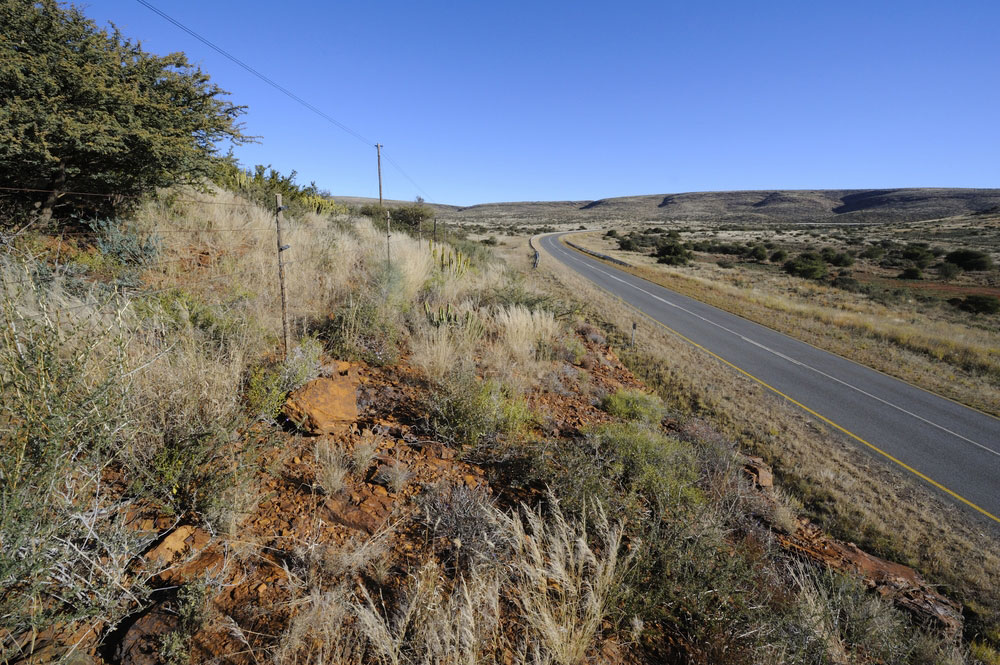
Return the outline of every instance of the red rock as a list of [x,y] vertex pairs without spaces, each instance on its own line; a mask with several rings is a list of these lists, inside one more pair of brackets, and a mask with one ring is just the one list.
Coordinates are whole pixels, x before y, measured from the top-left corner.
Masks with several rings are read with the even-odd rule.
[[379,520],[373,515],[359,507],[352,505],[341,497],[329,497],[323,505],[322,512],[323,517],[329,521],[337,523],[352,529],[373,533],[379,526]]
[[764,461],[761,457],[749,456],[744,466],[744,470],[754,481],[757,486],[761,488],[769,488],[773,487],[773,475],[770,467]]
[[292,393],[288,398],[283,408],[285,416],[304,430],[314,434],[321,434],[347,430],[358,418],[356,391],[356,383],[348,377],[338,375],[330,378],[319,378],[311,381]]
[[153,565],[164,566],[171,564],[176,559],[186,554],[190,551],[197,551],[205,547],[211,538],[210,534],[199,528],[188,525],[183,525],[178,527],[168,535],[156,546],[145,555],[147,560]]
[[135,622],[126,633],[119,647],[118,660],[123,665],[158,665],[161,640],[163,636],[177,628],[178,618],[161,605],[154,607]]
[[787,549],[804,555],[836,570],[861,577],[869,587],[925,622],[935,626],[948,636],[955,637],[961,634],[964,621],[961,604],[940,594],[913,569],[901,564],[890,562],[865,552],[852,543],[845,544],[826,535],[816,526],[805,520],[801,520],[794,534],[778,534],[778,541]]

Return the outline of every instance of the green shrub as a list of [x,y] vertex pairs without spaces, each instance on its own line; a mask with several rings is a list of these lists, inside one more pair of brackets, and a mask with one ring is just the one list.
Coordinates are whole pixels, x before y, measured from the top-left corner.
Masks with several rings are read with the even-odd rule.
[[623,419],[651,424],[659,423],[666,411],[662,401],[658,396],[642,392],[638,390],[621,389],[613,394],[607,396],[602,400],[601,408],[610,414]]
[[960,267],[953,263],[945,261],[937,266],[937,272],[940,279],[947,280],[952,279],[960,274],[962,270]]
[[991,256],[984,252],[967,249],[961,249],[948,253],[946,257],[947,262],[952,263],[967,271],[974,271],[991,270],[994,266]]
[[346,305],[341,306],[320,333],[326,338],[328,351],[335,357],[345,359],[359,359],[376,366],[386,366],[395,363],[399,356],[402,325],[399,311],[388,302],[371,293],[359,293],[351,297]]
[[549,485],[567,511],[580,515],[595,500],[613,513],[622,517],[638,528],[649,511],[663,506],[681,503],[699,503],[703,497],[695,484],[698,479],[696,461],[689,446],[655,431],[646,425],[632,422],[599,426],[586,429],[584,439],[572,441],[556,440],[552,452],[535,472],[541,482]]
[[425,404],[425,424],[428,432],[446,444],[465,447],[478,446],[488,446],[521,432],[530,420],[529,410],[521,397],[512,393],[497,381],[492,379],[480,381],[471,373],[457,372],[450,375],[435,389],[429,392]]
[[587,353],[587,349],[576,336],[570,335],[561,340],[561,343],[557,343],[557,356],[575,365],[580,365]]
[[911,263],[915,266],[921,269],[928,267],[933,261],[935,257],[934,254],[926,243],[909,243],[900,251],[900,256],[903,260]]
[[875,260],[882,258],[886,251],[883,247],[876,245],[867,248],[859,254],[860,258]]
[[190,660],[191,640],[194,634],[203,627],[208,618],[208,604],[212,594],[211,589],[203,580],[197,580],[179,587],[174,604],[174,609],[179,623],[176,629],[161,636],[160,658],[167,665],[187,665]]
[[217,345],[224,347],[231,341],[239,339],[250,324],[245,318],[231,314],[225,306],[208,304],[198,296],[182,288],[173,288],[136,305],[139,315],[167,325],[176,335],[189,335],[188,329],[192,329]]
[[314,338],[309,337],[302,340],[299,345],[294,347],[285,362],[276,364],[261,364],[252,368],[246,381],[244,396],[249,416],[256,419],[274,420],[278,415],[285,401],[287,394],[318,375],[322,344]]
[[977,314],[993,314],[1000,313],[1000,298],[990,295],[972,294],[964,297],[964,299],[956,298],[949,300],[949,303],[964,311]]
[[805,252],[786,262],[783,267],[786,272],[792,275],[804,278],[817,280],[822,279],[827,276],[827,268],[826,263],[820,255],[813,252]]
[[679,242],[674,240],[665,242],[658,243],[654,254],[657,258],[658,263],[669,265],[686,265],[692,257],[692,252],[686,248]]
[[787,260],[788,254],[786,250],[782,249],[778,249],[771,254],[770,259],[771,263],[781,263]]
[[[65,306],[65,300],[50,301],[46,292],[31,285],[20,288],[5,283],[0,295],[0,549],[0,662],[13,662],[24,656],[15,639],[51,625],[96,617],[112,625],[145,599],[147,591],[140,582],[133,582],[131,566],[150,542],[120,519],[130,503],[110,491],[104,472],[133,441],[137,427],[128,398],[130,369],[127,365],[128,332]],[[0,271],[5,279],[8,267],[0,257]]]
[[839,275],[831,282],[832,286],[851,292],[859,292],[863,290],[861,283],[855,278],[849,276]]
[[626,237],[618,240],[619,249],[623,251],[641,251],[642,248],[630,237]]
[[153,262],[160,253],[162,242],[160,238],[153,234],[142,234],[131,223],[119,220],[102,219],[91,221],[89,225],[96,235],[96,243],[99,250],[105,255],[113,258],[124,265],[133,266],[142,266]]
[[920,268],[913,266],[906,268],[897,276],[901,279],[914,280],[918,280],[923,279],[923,274]]

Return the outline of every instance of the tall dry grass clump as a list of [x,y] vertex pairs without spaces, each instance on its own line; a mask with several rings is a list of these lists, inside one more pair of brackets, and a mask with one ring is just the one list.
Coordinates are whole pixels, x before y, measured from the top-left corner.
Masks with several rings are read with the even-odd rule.
[[534,359],[542,359],[560,330],[552,313],[543,309],[530,310],[523,305],[499,306],[493,313],[493,319],[498,331],[499,339],[510,356],[522,362]]
[[633,548],[630,555],[620,559],[623,533],[622,525],[611,525],[599,504],[591,513],[594,519],[593,528],[600,544],[593,548],[588,542],[586,520],[576,523],[566,520],[557,504],[553,503],[549,517],[531,510],[525,511],[528,527],[516,516],[511,521],[511,539],[515,546],[514,580],[515,597],[525,622],[534,634],[529,643],[542,645],[558,665],[573,665],[583,662],[591,648],[602,623],[610,612],[613,596],[618,592],[625,567],[631,555],[639,550]]
[[392,609],[362,586],[348,604],[356,622],[353,626],[364,638],[377,661],[386,665],[409,664],[466,664],[502,662],[503,651],[516,656],[515,662],[554,663],[569,665],[581,664],[592,653],[600,626],[612,612],[611,604],[631,554],[622,557],[621,526],[611,526],[600,509],[594,511],[597,543],[591,543],[586,523],[564,517],[557,507],[549,516],[527,509],[524,518],[489,507],[491,525],[498,530],[494,537],[519,544],[494,561],[483,560],[452,580],[438,564],[428,560],[410,577],[404,593]]

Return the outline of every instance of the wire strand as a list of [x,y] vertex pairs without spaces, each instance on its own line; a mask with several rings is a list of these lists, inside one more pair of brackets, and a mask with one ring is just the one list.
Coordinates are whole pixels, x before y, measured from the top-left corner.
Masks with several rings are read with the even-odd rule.
[[383,155],[391,165],[419,191],[428,199],[432,197],[412,178],[405,172],[399,164],[395,162],[387,152],[382,152]]
[[371,141],[351,128],[335,119],[251,66],[167,14],[145,0],[136,0],[141,4],[185,32],[256,77],[300,104],[314,113],[367,145],[372,145]]

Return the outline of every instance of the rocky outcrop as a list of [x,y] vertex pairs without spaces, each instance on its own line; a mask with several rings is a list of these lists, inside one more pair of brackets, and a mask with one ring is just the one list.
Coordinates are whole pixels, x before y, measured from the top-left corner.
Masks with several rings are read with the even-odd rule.
[[330,377],[322,377],[309,382],[289,395],[283,408],[284,415],[301,429],[312,434],[325,434],[344,431],[358,419],[358,411],[356,390],[358,385],[357,372],[347,363],[339,363],[335,372]]
[[778,534],[778,540],[782,546],[838,571],[859,577],[870,588],[912,614],[922,623],[940,630],[950,637],[956,638],[961,635],[963,624],[962,608],[960,604],[940,594],[913,569],[903,565],[890,562],[865,552],[852,543],[843,543],[828,536],[817,526],[801,517],[794,534]]

